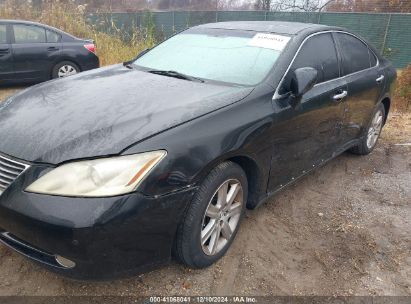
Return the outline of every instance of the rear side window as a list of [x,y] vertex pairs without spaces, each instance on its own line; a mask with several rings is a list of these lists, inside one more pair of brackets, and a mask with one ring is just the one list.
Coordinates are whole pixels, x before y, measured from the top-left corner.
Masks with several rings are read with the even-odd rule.
[[361,41],[357,38],[351,35],[342,33],[337,33],[337,35],[341,49],[343,74],[346,75],[353,73],[370,68],[370,56],[368,46]]
[[329,32],[328,33],[320,34],[310,37],[303,45],[295,59],[285,80],[281,94],[285,93],[289,91],[291,78],[292,73],[298,68],[309,67],[315,68],[318,72],[318,76],[317,83],[320,83],[334,79],[339,77],[339,68],[335,44],[332,36]]
[[0,44],[6,44],[7,42],[7,32],[6,28],[7,29],[6,25],[4,25],[0,24]]
[[61,36],[58,34],[52,31],[46,30],[47,42],[50,43],[56,43],[60,41]]
[[24,43],[45,43],[46,41],[46,36],[45,29],[40,27],[27,25],[13,25],[15,41],[15,43],[19,44]]

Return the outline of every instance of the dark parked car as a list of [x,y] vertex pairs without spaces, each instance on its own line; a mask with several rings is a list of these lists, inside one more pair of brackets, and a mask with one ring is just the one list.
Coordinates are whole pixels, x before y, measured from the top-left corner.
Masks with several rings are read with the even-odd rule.
[[253,209],[277,192],[346,150],[363,155],[374,149],[390,108],[390,89],[396,74],[392,66],[361,38],[341,28],[307,24],[275,22],[234,22],[203,25],[186,30],[129,62],[38,85],[11,97],[0,105],[0,238],[2,242],[28,257],[64,275],[82,279],[110,278],[148,270],[168,262],[173,253],[184,264],[196,268],[209,266],[224,255],[234,238],[246,208]]
[[58,78],[73,75],[79,72],[94,69],[99,67],[99,60],[95,53],[96,49],[93,41],[76,38],[69,34],[49,26],[32,22],[12,20],[0,20],[0,85],[4,83],[39,82],[48,80],[54,78]]

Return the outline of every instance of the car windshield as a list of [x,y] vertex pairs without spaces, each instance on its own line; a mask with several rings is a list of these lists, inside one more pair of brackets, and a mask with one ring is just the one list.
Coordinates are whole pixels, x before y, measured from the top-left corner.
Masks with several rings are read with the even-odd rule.
[[185,31],[165,41],[135,61],[135,65],[151,70],[172,71],[203,79],[250,86],[258,84],[266,77],[290,38],[285,36],[247,31],[197,28]]

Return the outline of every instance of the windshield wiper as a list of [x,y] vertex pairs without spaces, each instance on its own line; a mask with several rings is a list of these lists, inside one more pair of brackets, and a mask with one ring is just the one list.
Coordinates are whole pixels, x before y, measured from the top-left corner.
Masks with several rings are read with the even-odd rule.
[[204,83],[204,80],[201,79],[196,77],[187,75],[176,71],[157,70],[150,70],[147,72],[154,74],[156,74],[171,77],[182,79],[190,81],[195,81],[199,82]]

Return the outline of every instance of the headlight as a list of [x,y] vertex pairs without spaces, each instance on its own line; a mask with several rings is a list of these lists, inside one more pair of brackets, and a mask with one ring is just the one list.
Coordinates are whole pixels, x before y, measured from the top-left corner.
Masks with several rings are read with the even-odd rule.
[[156,151],[132,155],[92,160],[74,162],[62,165],[54,169],[37,180],[25,189],[29,192],[64,196],[97,197],[116,196],[134,191],[139,184],[149,173],[166,155],[167,151]]

